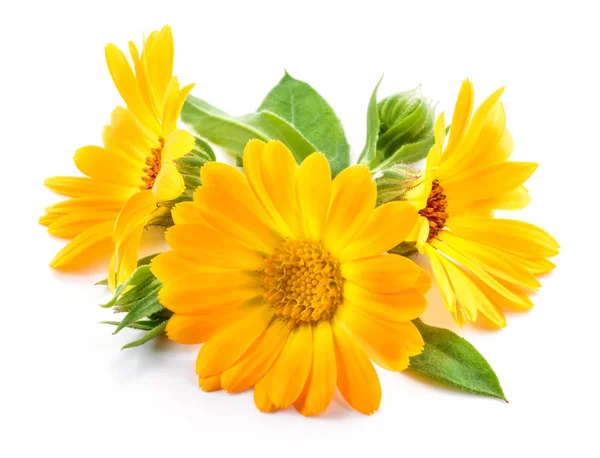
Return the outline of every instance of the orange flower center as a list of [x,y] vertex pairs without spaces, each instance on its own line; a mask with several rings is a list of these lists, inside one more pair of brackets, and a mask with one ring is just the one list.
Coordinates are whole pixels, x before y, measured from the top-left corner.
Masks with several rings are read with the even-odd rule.
[[445,226],[448,215],[446,211],[447,205],[447,199],[443,189],[443,188],[437,179],[432,182],[432,189],[427,201],[427,206],[418,213],[428,219],[429,225],[429,229],[428,242],[434,239]]
[[159,146],[155,148],[151,148],[150,155],[146,158],[145,162],[146,166],[142,171],[144,175],[143,175],[142,179],[144,183],[140,188],[142,190],[151,190],[155,182],[157,176],[160,171],[161,167],[161,158],[162,152],[164,145],[164,140],[162,137],[158,137]]
[[322,320],[329,320],[342,301],[344,280],[340,271],[340,263],[323,246],[320,242],[287,239],[266,261],[267,266],[263,272],[264,276],[264,299],[275,308],[275,314],[288,322],[290,328],[300,324],[308,324]]

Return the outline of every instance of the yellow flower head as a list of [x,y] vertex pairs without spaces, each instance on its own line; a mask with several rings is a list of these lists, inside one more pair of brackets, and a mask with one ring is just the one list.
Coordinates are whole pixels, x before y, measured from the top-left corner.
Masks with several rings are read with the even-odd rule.
[[194,138],[188,132],[176,129],[176,122],[185,99],[193,85],[180,88],[177,78],[172,76],[174,50],[171,29],[167,25],[159,32],[152,32],[145,41],[141,55],[133,43],[128,43],[133,65],[133,70],[122,51],[110,43],[106,48],[106,61],[113,80],[127,107],[116,107],[111,116],[111,123],[103,129],[103,146],[86,146],[77,150],[74,159],[76,166],[87,177],[50,177],[45,183],[49,188],[71,198],[48,208],[39,222],[47,226],[50,234],[73,239],[59,252],[51,263],[51,267],[72,268],[87,264],[114,247],[114,252],[111,270],[118,269],[118,283],[127,278],[135,268],[142,229],[156,209],[159,202],[175,199],[184,191],[184,182],[173,162],[189,152],[194,147]]
[[513,210],[524,208],[531,201],[523,184],[535,170],[538,164],[532,163],[508,161],[513,149],[512,137],[506,127],[504,107],[500,100],[503,87],[489,96],[472,115],[474,94],[471,82],[465,79],[461,88],[455,108],[448,140],[445,145],[444,116],[440,114],[435,127],[435,144],[428,155],[423,182],[412,191],[408,200],[419,210],[420,218],[409,239],[416,241],[418,249],[428,257],[445,304],[459,325],[476,320],[479,311],[499,328],[506,325],[501,309],[526,309],[533,305],[527,294],[541,285],[536,277],[553,269],[555,265],[546,259],[557,254],[559,245],[548,233],[534,225],[518,221],[493,217],[494,209]]
[[167,325],[167,336],[180,343],[205,343],[198,356],[196,368],[201,388],[208,390],[222,389],[236,393],[253,387],[256,406],[265,412],[294,405],[304,416],[320,413],[329,406],[337,386],[349,405],[367,415],[378,409],[382,391],[370,359],[388,370],[406,369],[410,356],[420,354],[424,341],[411,321],[422,313],[426,305],[424,294],[430,287],[429,275],[407,258],[384,253],[402,241],[417,220],[416,209],[406,202],[395,202],[375,208],[376,188],[368,168],[359,165],[345,169],[332,181],[329,165],[324,155],[314,152],[298,167],[291,153],[281,142],[249,141],[244,153],[244,174],[228,164],[209,163],[201,169],[202,187],[197,189],[193,202],[179,203],[172,212],[176,225],[166,232],[172,250],[153,259],[152,271],[164,284],[159,294],[161,303],[175,313]]

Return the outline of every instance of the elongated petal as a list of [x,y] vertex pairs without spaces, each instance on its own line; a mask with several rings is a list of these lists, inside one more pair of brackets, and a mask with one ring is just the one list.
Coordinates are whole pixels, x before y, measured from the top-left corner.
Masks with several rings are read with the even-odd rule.
[[376,372],[370,360],[354,342],[352,337],[347,330],[336,322],[333,327],[334,333],[335,349],[337,372],[337,385],[343,397],[355,410],[366,415],[370,415],[379,409],[381,399],[381,386]]
[[331,202],[323,240],[327,249],[336,256],[363,227],[368,220],[375,206],[376,194],[376,186],[372,179],[371,173],[367,167],[361,165],[357,165],[345,169],[334,178],[332,185]]
[[181,202],[175,205],[171,212],[171,215],[175,224],[200,224],[210,226],[210,224],[201,215],[199,206],[194,202],[184,201],[186,202]]
[[452,154],[465,132],[472,113],[474,101],[474,92],[472,83],[467,79],[465,79],[462,84],[457,99],[454,110],[448,142],[444,152],[444,156],[448,157]]
[[462,313],[457,313],[456,295],[443,264],[442,258],[432,246],[427,243],[424,247],[425,254],[429,259],[434,277],[438,286],[445,306],[452,314],[459,327],[466,322],[460,318],[463,317]]
[[266,211],[284,234],[302,236],[303,228],[300,222],[296,193],[296,185],[298,174],[298,167],[292,154],[284,144],[278,141],[271,141],[265,144],[257,140],[251,140],[247,145],[244,152],[244,168],[249,183],[256,197]]
[[426,308],[427,304],[424,293],[414,288],[410,288],[397,293],[390,293],[384,294],[371,292],[364,289],[351,282],[344,283],[344,304],[349,307],[356,308],[362,313],[365,313],[384,321],[408,321],[417,318],[423,313]]
[[48,227],[49,234],[58,237],[72,238],[91,227],[101,223],[109,221],[114,222],[118,215],[118,211],[100,211],[74,212],[61,216],[52,222]]
[[299,169],[297,185],[298,205],[299,205],[304,232],[307,237],[312,240],[321,240],[325,226],[329,205],[332,185],[331,180],[331,172],[329,164],[325,156],[320,153],[313,153],[304,160]]
[[274,405],[269,396],[268,381],[266,375],[255,385],[254,390],[254,401],[256,406],[261,412],[265,413],[269,413],[277,410],[277,407]]
[[181,256],[207,267],[217,267],[240,270],[261,270],[265,267],[264,260],[261,254],[248,248],[229,235],[210,227],[198,224],[184,224],[171,227],[166,233],[167,240],[172,249]]
[[385,252],[401,243],[409,234],[416,224],[419,217],[416,209],[410,204],[406,202],[391,202],[375,208],[364,227],[354,238],[341,252],[339,256],[340,261],[343,262],[378,255]]
[[140,191],[132,196],[125,204],[122,209],[116,222],[113,239],[118,245],[134,229],[144,225],[156,208],[157,201],[151,191]]
[[125,200],[139,189],[126,186],[120,186],[111,182],[84,177],[57,176],[49,178],[44,181],[45,186],[57,193],[71,197],[100,197],[113,196]]
[[180,255],[173,251],[166,251],[153,258],[151,262],[151,271],[162,283],[169,283],[188,275],[199,272],[211,273],[226,272],[230,272],[230,269],[207,267],[199,264]]
[[440,236],[440,240],[446,243],[455,250],[461,253],[477,264],[485,270],[496,277],[521,286],[532,289],[537,289],[540,285],[539,281],[524,267],[519,263],[518,259],[514,258],[508,253],[502,250],[483,244],[473,241],[466,240],[455,235],[447,231]]
[[221,390],[221,376],[222,375],[218,374],[213,376],[207,377],[199,377],[199,385],[202,390],[206,392],[210,392],[217,391]]
[[313,349],[312,326],[308,325],[302,325],[293,329],[288,338],[284,347],[267,376],[269,384],[269,396],[271,400],[277,407],[284,408],[290,406],[300,395],[305,384],[311,369]]
[[232,323],[241,320],[251,312],[251,308],[236,306],[199,316],[190,316],[178,314],[173,315],[167,323],[166,332],[168,338],[178,343],[185,344],[197,344],[205,342],[213,335],[224,329]]
[[76,165],[79,170],[90,177],[102,181],[114,183],[120,186],[139,188],[143,183],[142,179],[144,164],[140,161],[138,162],[119,153],[96,146],[86,146],[77,150],[74,159]]
[[324,412],[331,402],[335,393],[337,378],[336,362],[332,329],[331,324],[327,321],[320,321],[313,329],[313,356],[311,372],[306,382],[305,391],[302,397],[302,402],[297,402],[296,407],[301,414],[307,416],[311,416]]
[[559,245],[553,237],[542,229],[532,224],[520,221],[495,218],[449,218],[448,225],[453,233],[468,240],[472,240],[508,251],[524,257],[533,258],[551,257],[558,254]]
[[343,263],[341,269],[343,277],[355,283],[359,286],[369,291],[380,293],[395,293],[404,290],[413,286],[419,277],[421,268],[412,261],[407,258],[397,255],[389,254]]
[[289,327],[283,322],[279,320],[274,320],[257,341],[250,347],[246,353],[235,365],[223,372],[222,378],[223,388],[229,392],[240,392],[248,389],[255,385],[267,372],[279,355],[285,344],[290,332]]
[[199,353],[196,364],[196,371],[199,376],[206,377],[219,374],[233,365],[246,351],[263,332],[273,317],[273,313],[271,308],[267,306],[261,306],[241,320],[235,322],[212,337],[208,342],[204,344]]
[[113,80],[121,96],[126,103],[128,108],[135,114],[137,118],[157,134],[160,133],[160,128],[156,119],[152,114],[150,108],[146,105],[140,92],[137,80],[124,54],[115,45],[109,44],[105,49],[107,65]]
[[382,321],[370,315],[361,313],[358,309],[344,305],[339,307],[336,316],[336,320],[348,329],[359,340],[364,351],[376,364],[388,370],[397,371],[405,370],[409,363],[409,357],[420,354],[424,344],[421,336],[416,327],[410,322],[398,322]]
[[61,268],[66,269],[80,267],[84,265],[88,265],[96,261],[101,257],[109,253],[112,246],[111,237],[113,232],[114,222],[108,221],[91,227],[78,235],[60,250],[51,262],[50,266],[56,268]]
[[193,84],[189,84],[180,89],[176,77],[174,77],[171,81],[176,83],[175,87],[171,88],[172,83],[169,84],[165,93],[164,104],[163,127],[164,134],[168,135],[175,130],[177,121],[186,98],[195,85]]

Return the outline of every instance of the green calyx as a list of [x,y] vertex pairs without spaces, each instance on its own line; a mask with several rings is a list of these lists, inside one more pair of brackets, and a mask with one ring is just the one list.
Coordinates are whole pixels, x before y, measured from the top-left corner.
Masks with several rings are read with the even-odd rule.
[[388,166],[379,170],[373,174],[373,178],[377,186],[377,206],[387,202],[395,200],[402,200],[408,191],[414,188],[418,183],[422,175],[420,171],[406,164],[399,163]]
[[172,316],[172,312],[163,307],[159,302],[158,293],[163,284],[152,274],[149,264],[154,255],[139,261],[146,264],[141,264],[126,282],[118,286],[112,299],[101,307],[113,309],[114,313],[126,313],[120,321],[105,321],[101,323],[116,326],[114,334],[118,333],[125,327],[146,332],[140,338],[131,342],[123,347],[123,349],[138,346],[162,334],[165,330],[168,319]]

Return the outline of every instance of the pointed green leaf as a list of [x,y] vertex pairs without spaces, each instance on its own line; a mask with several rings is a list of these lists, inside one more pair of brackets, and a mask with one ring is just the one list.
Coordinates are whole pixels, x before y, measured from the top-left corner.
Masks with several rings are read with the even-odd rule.
[[232,116],[222,111],[202,100],[190,95],[187,98],[181,113],[181,119],[197,133],[213,143],[226,149],[240,158],[248,141],[252,139],[259,139],[265,141],[277,139],[285,143],[294,155],[295,159],[299,162],[316,150],[315,146],[307,139],[290,123],[272,112],[264,111],[239,117]]
[[257,111],[269,111],[284,119],[296,128],[315,147],[314,151],[322,152],[328,159],[334,176],[349,165],[349,146],[341,122],[332,108],[320,94],[306,82],[295,79],[286,72],[284,76],[280,81],[267,95]]
[[155,327],[151,330],[144,334],[143,337],[126,345],[122,347],[122,350],[139,346],[151,340],[156,337],[160,336],[165,330],[167,325],[167,321],[164,322]]
[[449,330],[426,325],[419,318],[412,322],[417,326],[425,342],[424,351],[419,355],[410,359],[410,370],[454,387],[473,393],[506,400],[505,396],[496,375],[491,367],[479,352],[467,341]]
[[360,164],[364,164],[370,166],[377,154],[377,143],[379,135],[380,127],[379,112],[377,104],[377,92],[383,78],[382,76],[374,89],[368,105],[367,116],[367,134],[366,143],[359,157],[358,162]]
[[[151,330],[158,325],[162,323],[162,321],[154,320],[144,320],[129,324],[125,327],[138,330],[143,330],[147,331]],[[99,324],[107,324],[115,326],[119,326],[121,322],[117,321],[103,321]]]

